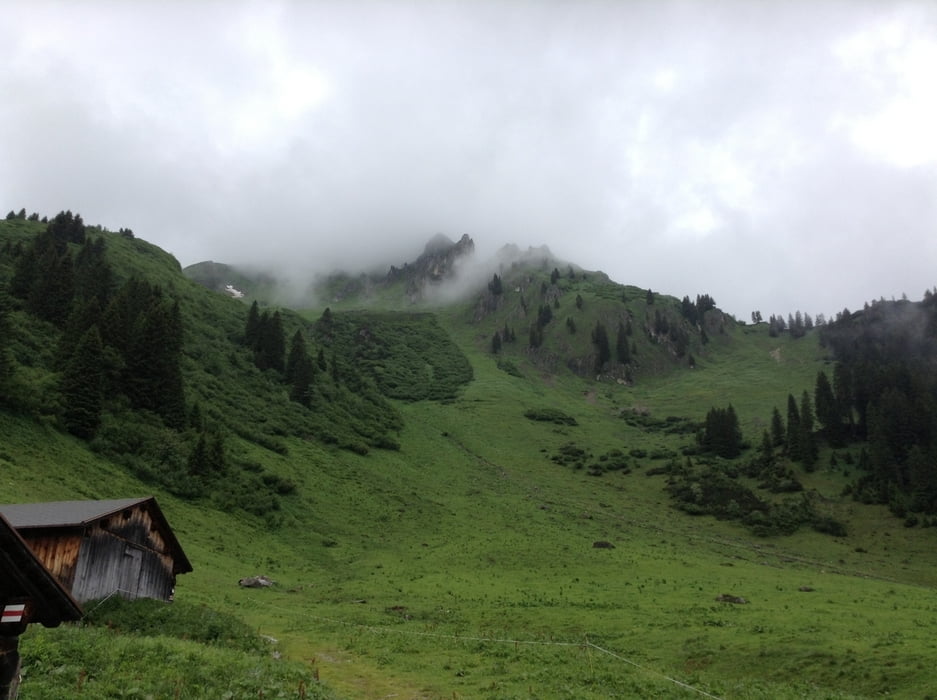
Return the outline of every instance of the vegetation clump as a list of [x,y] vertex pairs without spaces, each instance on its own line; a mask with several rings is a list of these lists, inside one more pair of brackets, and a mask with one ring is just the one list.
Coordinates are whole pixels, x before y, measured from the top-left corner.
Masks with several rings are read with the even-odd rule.
[[550,458],[553,463],[565,466],[570,466],[575,469],[587,468],[589,475],[600,476],[605,473],[617,471],[626,474],[630,473],[632,464],[628,456],[621,450],[616,448],[600,455],[596,458],[591,451],[572,442],[569,442],[561,446],[554,455]]
[[671,465],[667,488],[677,508],[692,515],[709,514],[721,519],[739,520],[756,536],[791,535],[804,525],[810,526],[820,532],[837,536],[845,536],[845,527],[832,517],[818,512],[813,497],[804,493],[800,497],[779,501],[770,501],[760,498],[738,480],[738,471],[713,465],[693,465],[688,461],[683,465]]
[[575,418],[558,409],[546,407],[544,408],[527,409],[524,414],[525,417],[534,421],[553,423],[559,425],[577,426],[578,424]]

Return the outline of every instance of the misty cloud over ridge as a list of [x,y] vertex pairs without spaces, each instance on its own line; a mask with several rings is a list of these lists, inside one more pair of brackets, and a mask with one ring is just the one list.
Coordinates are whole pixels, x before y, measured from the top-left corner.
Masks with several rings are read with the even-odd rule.
[[546,244],[561,259],[606,272],[615,280],[676,295],[710,293],[722,307],[746,319],[749,311],[831,313],[881,295],[919,296],[937,282],[937,101],[930,83],[937,60],[937,5],[924,0],[890,4],[875,2],[456,2],[74,3],[15,0],[4,8],[0,32],[1,85],[8,98],[0,109],[0,129],[8,136],[0,163],[0,189],[9,208],[52,214],[66,207],[113,229],[124,226],[175,254],[184,265],[207,259],[282,266],[292,273],[382,267],[415,258],[433,235],[472,236],[482,259],[509,242],[524,248]]

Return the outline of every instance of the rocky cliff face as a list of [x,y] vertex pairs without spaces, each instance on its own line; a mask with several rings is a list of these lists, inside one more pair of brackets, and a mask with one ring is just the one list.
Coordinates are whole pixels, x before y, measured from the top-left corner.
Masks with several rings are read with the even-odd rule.
[[454,275],[454,269],[460,261],[474,254],[475,245],[473,240],[465,233],[458,242],[453,242],[447,237],[441,234],[436,234],[426,245],[422,254],[413,263],[405,263],[402,268],[392,266],[387,276],[388,281],[392,281],[402,278],[423,282],[438,282]]
[[475,243],[466,233],[456,242],[441,234],[437,234],[426,245],[422,254],[413,263],[405,263],[402,268],[392,266],[387,275],[387,281],[392,282],[402,279],[406,281],[407,296],[412,301],[420,300],[429,285],[438,284],[454,277],[459,264],[474,255]]

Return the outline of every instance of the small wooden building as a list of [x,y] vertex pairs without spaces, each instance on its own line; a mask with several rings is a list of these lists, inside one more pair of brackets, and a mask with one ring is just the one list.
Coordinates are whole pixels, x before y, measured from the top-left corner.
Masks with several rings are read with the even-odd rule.
[[74,621],[80,619],[82,614],[81,608],[59,581],[47,570],[7,520],[0,514],[0,700],[16,697],[19,678],[20,660],[18,650],[19,637],[30,623],[40,623],[48,627],[54,627],[65,621]]
[[104,598],[116,593],[130,600],[141,597],[171,600],[177,575],[193,569],[154,497],[92,501],[72,501],[9,505],[0,505],[0,514],[6,517],[36,556],[78,602]]

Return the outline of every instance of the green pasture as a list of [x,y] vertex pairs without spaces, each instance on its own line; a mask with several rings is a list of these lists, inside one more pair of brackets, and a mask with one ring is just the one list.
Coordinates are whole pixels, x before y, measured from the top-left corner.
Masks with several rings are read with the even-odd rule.
[[[536,313],[541,285],[551,268],[505,276],[506,294],[496,314],[481,313],[477,300],[418,308],[433,317],[364,316],[395,351],[361,356],[361,364],[390,398],[368,405],[378,415],[361,417],[362,395],[330,383],[311,412],[296,406],[279,377],[256,370],[239,342],[247,307],[183,280],[173,259],[144,241],[115,236],[108,248],[123,277],[136,273],[161,284],[180,300],[187,325],[185,365],[188,399],[225,430],[225,451],[246,486],[230,501],[209,490],[181,499],[164,479],[141,480],[160,466],[156,453],[141,456],[151,469],[134,471],[105,456],[109,441],[82,442],[55,428],[54,376],[40,361],[55,343],[54,331],[18,315],[14,353],[21,359],[16,379],[33,412],[0,411],[0,502],[156,495],[195,570],[179,579],[170,617],[146,609],[23,635],[23,697],[254,698],[810,698],[933,697],[937,683],[934,586],[937,580],[934,528],[906,528],[883,507],[860,505],[842,494],[856,469],[824,446],[815,472],[796,475],[823,509],[845,525],[847,536],[834,538],[803,527],[791,536],[758,538],[736,522],[685,514],[671,506],[665,466],[682,462],[695,434],[667,429],[702,421],[709,408],[734,405],[746,440],[757,447],[774,407],[813,389],[817,371],[828,365],[815,333],[796,340],[716,316],[707,339],[690,338],[689,357],[674,357],[643,330],[659,308],[675,312],[677,300],[659,295],[648,305],[645,290],[611,284],[597,273],[559,280],[547,339],[536,353],[525,346],[529,320],[520,298]],[[633,319],[634,381],[569,368],[591,353],[590,328]],[[320,308],[301,315],[283,310],[287,330],[312,327],[325,307],[352,308],[346,281],[337,280]],[[605,471],[559,463],[552,458],[571,445],[595,465],[616,453],[628,467]],[[259,514],[251,515],[250,475],[284,486]],[[260,644],[195,634],[196,629],[249,630]],[[519,341],[492,355],[490,338],[507,323],[515,328]],[[394,434],[390,450],[360,441],[378,423]],[[402,287],[369,300],[370,309],[397,309]],[[262,573],[278,582],[269,589],[241,589],[238,579]],[[119,418],[113,441],[146,429],[145,421]],[[354,328],[331,348],[337,356],[354,349]],[[173,460],[185,463],[181,446],[155,441]],[[453,340],[423,348],[413,335]],[[26,227],[10,224],[10,239],[26,240]],[[445,376],[446,392],[434,392],[433,378]],[[574,317],[575,334],[562,324]]]

